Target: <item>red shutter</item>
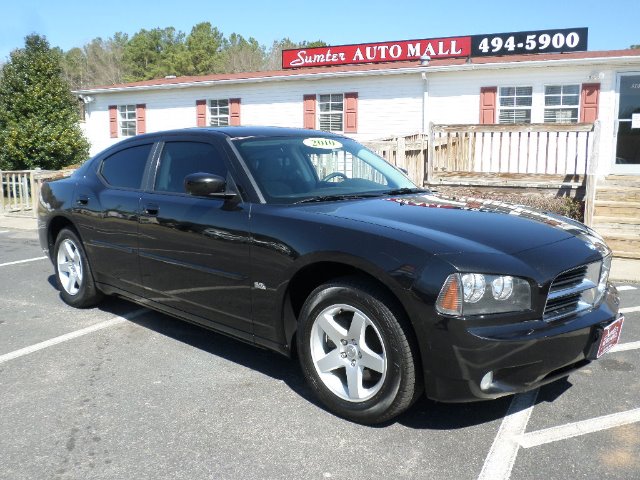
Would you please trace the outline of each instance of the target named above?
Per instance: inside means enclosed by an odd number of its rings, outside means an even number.
[[[230,126],[241,126],[240,115],[240,110],[241,98],[233,98],[229,100],[230,112]]]
[[[118,114],[116,105],[112,105],[108,107],[109,111],[109,120],[110,134],[110,138],[118,138]]]
[[[312,95],[303,95],[304,119],[304,128],[311,129],[316,129],[316,95],[314,94]]]
[[[582,86],[580,104],[581,104],[580,121],[582,123],[594,123],[598,118],[598,110],[600,87],[600,83],[595,83],[591,84],[583,84]]]
[[[137,134],[142,134],[146,133],[146,104],[137,104],[136,107],[137,132]]]
[[[481,87],[480,92],[480,124],[496,124],[496,113],[497,87]]]
[[[344,133],[357,133],[357,126],[358,104],[358,92],[350,92],[344,94],[345,105],[344,109],[345,113],[345,118]]]
[[[197,127],[206,127],[206,99],[201,100],[196,100]]]

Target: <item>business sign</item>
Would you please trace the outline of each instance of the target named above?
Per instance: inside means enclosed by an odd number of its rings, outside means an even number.
[[[560,53],[587,50],[588,28],[572,28],[574,29],[548,30],[439,38],[362,44],[282,50],[282,65],[283,69],[369,63],[375,63],[417,60],[426,55],[433,59],[438,58],[472,57],[542,53]]]

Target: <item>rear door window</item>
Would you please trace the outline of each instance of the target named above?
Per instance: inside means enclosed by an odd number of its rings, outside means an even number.
[[[136,189],[140,189],[142,182],[147,161],[152,148],[153,144],[145,144],[124,149],[117,152],[103,160],[100,169],[100,173],[104,180],[111,186],[121,188]]]

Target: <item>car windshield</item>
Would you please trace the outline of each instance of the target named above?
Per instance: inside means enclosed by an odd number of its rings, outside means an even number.
[[[311,135],[307,137],[257,137],[238,139],[233,141],[268,203],[282,203],[286,204],[316,201],[326,201],[382,195],[389,193],[409,193],[417,188],[405,175],[381,158],[357,142],[346,138]]]

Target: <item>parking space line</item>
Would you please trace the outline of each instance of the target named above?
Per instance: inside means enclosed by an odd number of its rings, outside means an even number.
[[[610,352],[616,352],[640,349],[640,341],[636,341],[634,342],[629,342],[615,345],[615,346],[611,348]]]
[[[509,479],[520,445],[515,439],[523,434],[532,412],[539,390],[537,389],[524,393],[515,395],[503,420],[485,461],[478,480],[505,480]]]
[[[524,448],[529,448],[545,444],[607,429],[625,425],[636,422],[640,422],[640,408],[630,410],[563,425],[524,434],[519,437],[516,441]]]
[[[633,306],[635,307],[620,308],[619,311],[621,313],[627,313],[640,312],[640,306]]]
[[[624,286],[618,286],[616,287],[618,291],[622,291],[635,290],[637,289],[637,287],[626,285],[622,285]]]
[[[144,313],[149,312],[147,308],[141,308],[121,316],[117,316],[108,320],[98,323],[82,329],[78,330],[38,343],[0,356],[0,364],[35,352],[91,333],[119,324],[137,317]]]
[[[39,257],[36,257],[28,259],[21,260],[9,262],[4,263],[0,264],[0,267],[8,266],[13,265],[42,260],[47,258],[49,257],[43,256]]]
[[[0,230],[0,234],[8,233],[11,231],[7,230],[2,230],[1,232]]]

